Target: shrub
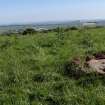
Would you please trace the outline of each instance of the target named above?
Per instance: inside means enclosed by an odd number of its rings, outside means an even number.
[[[24,30],[22,34],[22,35],[33,34],[37,32],[33,29],[33,28],[29,28],[25,30]]]
[[[73,27],[70,28],[70,30],[78,30],[78,28],[73,26]]]

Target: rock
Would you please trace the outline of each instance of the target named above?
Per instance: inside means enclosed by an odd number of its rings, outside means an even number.
[[[83,64],[82,62],[81,64],[82,61],[80,57],[77,57],[73,59],[73,60],[66,63],[65,67],[65,71],[66,75],[78,78],[82,76],[87,74],[96,73],[100,75],[104,75],[105,73],[105,54],[103,53],[97,53],[86,57]]]
[[[101,52],[94,54],[94,56],[97,60],[100,59],[105,59],[105,53],[104,52]]]
[[[89,59],[87,56],[86,61],[86,63],[89,70],[90,68],[92,72],[96,72],[100,74],[105,74],[105,53],[104,52],[101,52],[93,54],[93,57],[89,57]]]
[[[81,61],[81,60],[78,56],[76,59],[75,57],[72,61],[72,63],[77,64],[75,65],[80,65]]]
[[[87,62],[91,60],[92,59],[94,59],[94,56],[87,56],[85,61]]]
[[[88,68],[92,70],[92,72],[96,72],[100,74],[105,74],[105,59],[101,59],[97,60],[95,59],[91,59],[91,60],[87,62]]]

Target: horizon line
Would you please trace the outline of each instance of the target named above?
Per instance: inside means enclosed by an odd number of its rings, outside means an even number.
[[[77,19],[65,20],[61,20],[57,21],[59,20],[55,21],[57,20],[47,21],[43,21],[33,22],[35,21],[31,22],[20,22],[8,23],[4,23],[0,24],[0,26],[4,26],[17,25],[28,25],[37,24],[35,25],[40,24],[38,25],[43,24],[53,24],[67,22],[80,21],[80,22],[85,21],[100,21],[105,20],[105,18],[103,19],[99,18],[101,19]]]

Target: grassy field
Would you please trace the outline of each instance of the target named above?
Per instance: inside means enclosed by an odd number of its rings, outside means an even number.
[[[95,53],[93,52],[105,51],[105,28],[94,28],[92,29],[82,29],[65,31],[61,28],[58,32],[38,33],[37,33],[33,35],[27,35],[23,36],[23,35],[18,36],[14,35],[8,36],[0,36],[0,105],[105,105],[105,81],[104,77],[102,78],[97,77],[93,75],[93,76],[82,77],[78,79],[74,79],[69,76],[69,74],[65,74],[66,70],[64,67],[65,63],[75,57],[83,57],[90,54]]]

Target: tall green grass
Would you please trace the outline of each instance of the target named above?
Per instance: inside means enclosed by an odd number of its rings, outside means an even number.
[[[93,75],[91,76],[82,77],[78,79],[77,80],[70,77],[70,75],[65,75],[64,72],[66,72],[64,68],[64,64],[69,60],[70,60],[75,57],[79,57],[83,58],[87,55],[94,53],[94,52],[105,51],[105,28],[97,28],[95,29],[82,29],[65,31],[61,29],[55,32],[41,33],[37,33],[33,35],[19,36],[14,35],[8,36],[0,36],[0,105],[105,105],[105,81],[104,77],[97,77]]]

